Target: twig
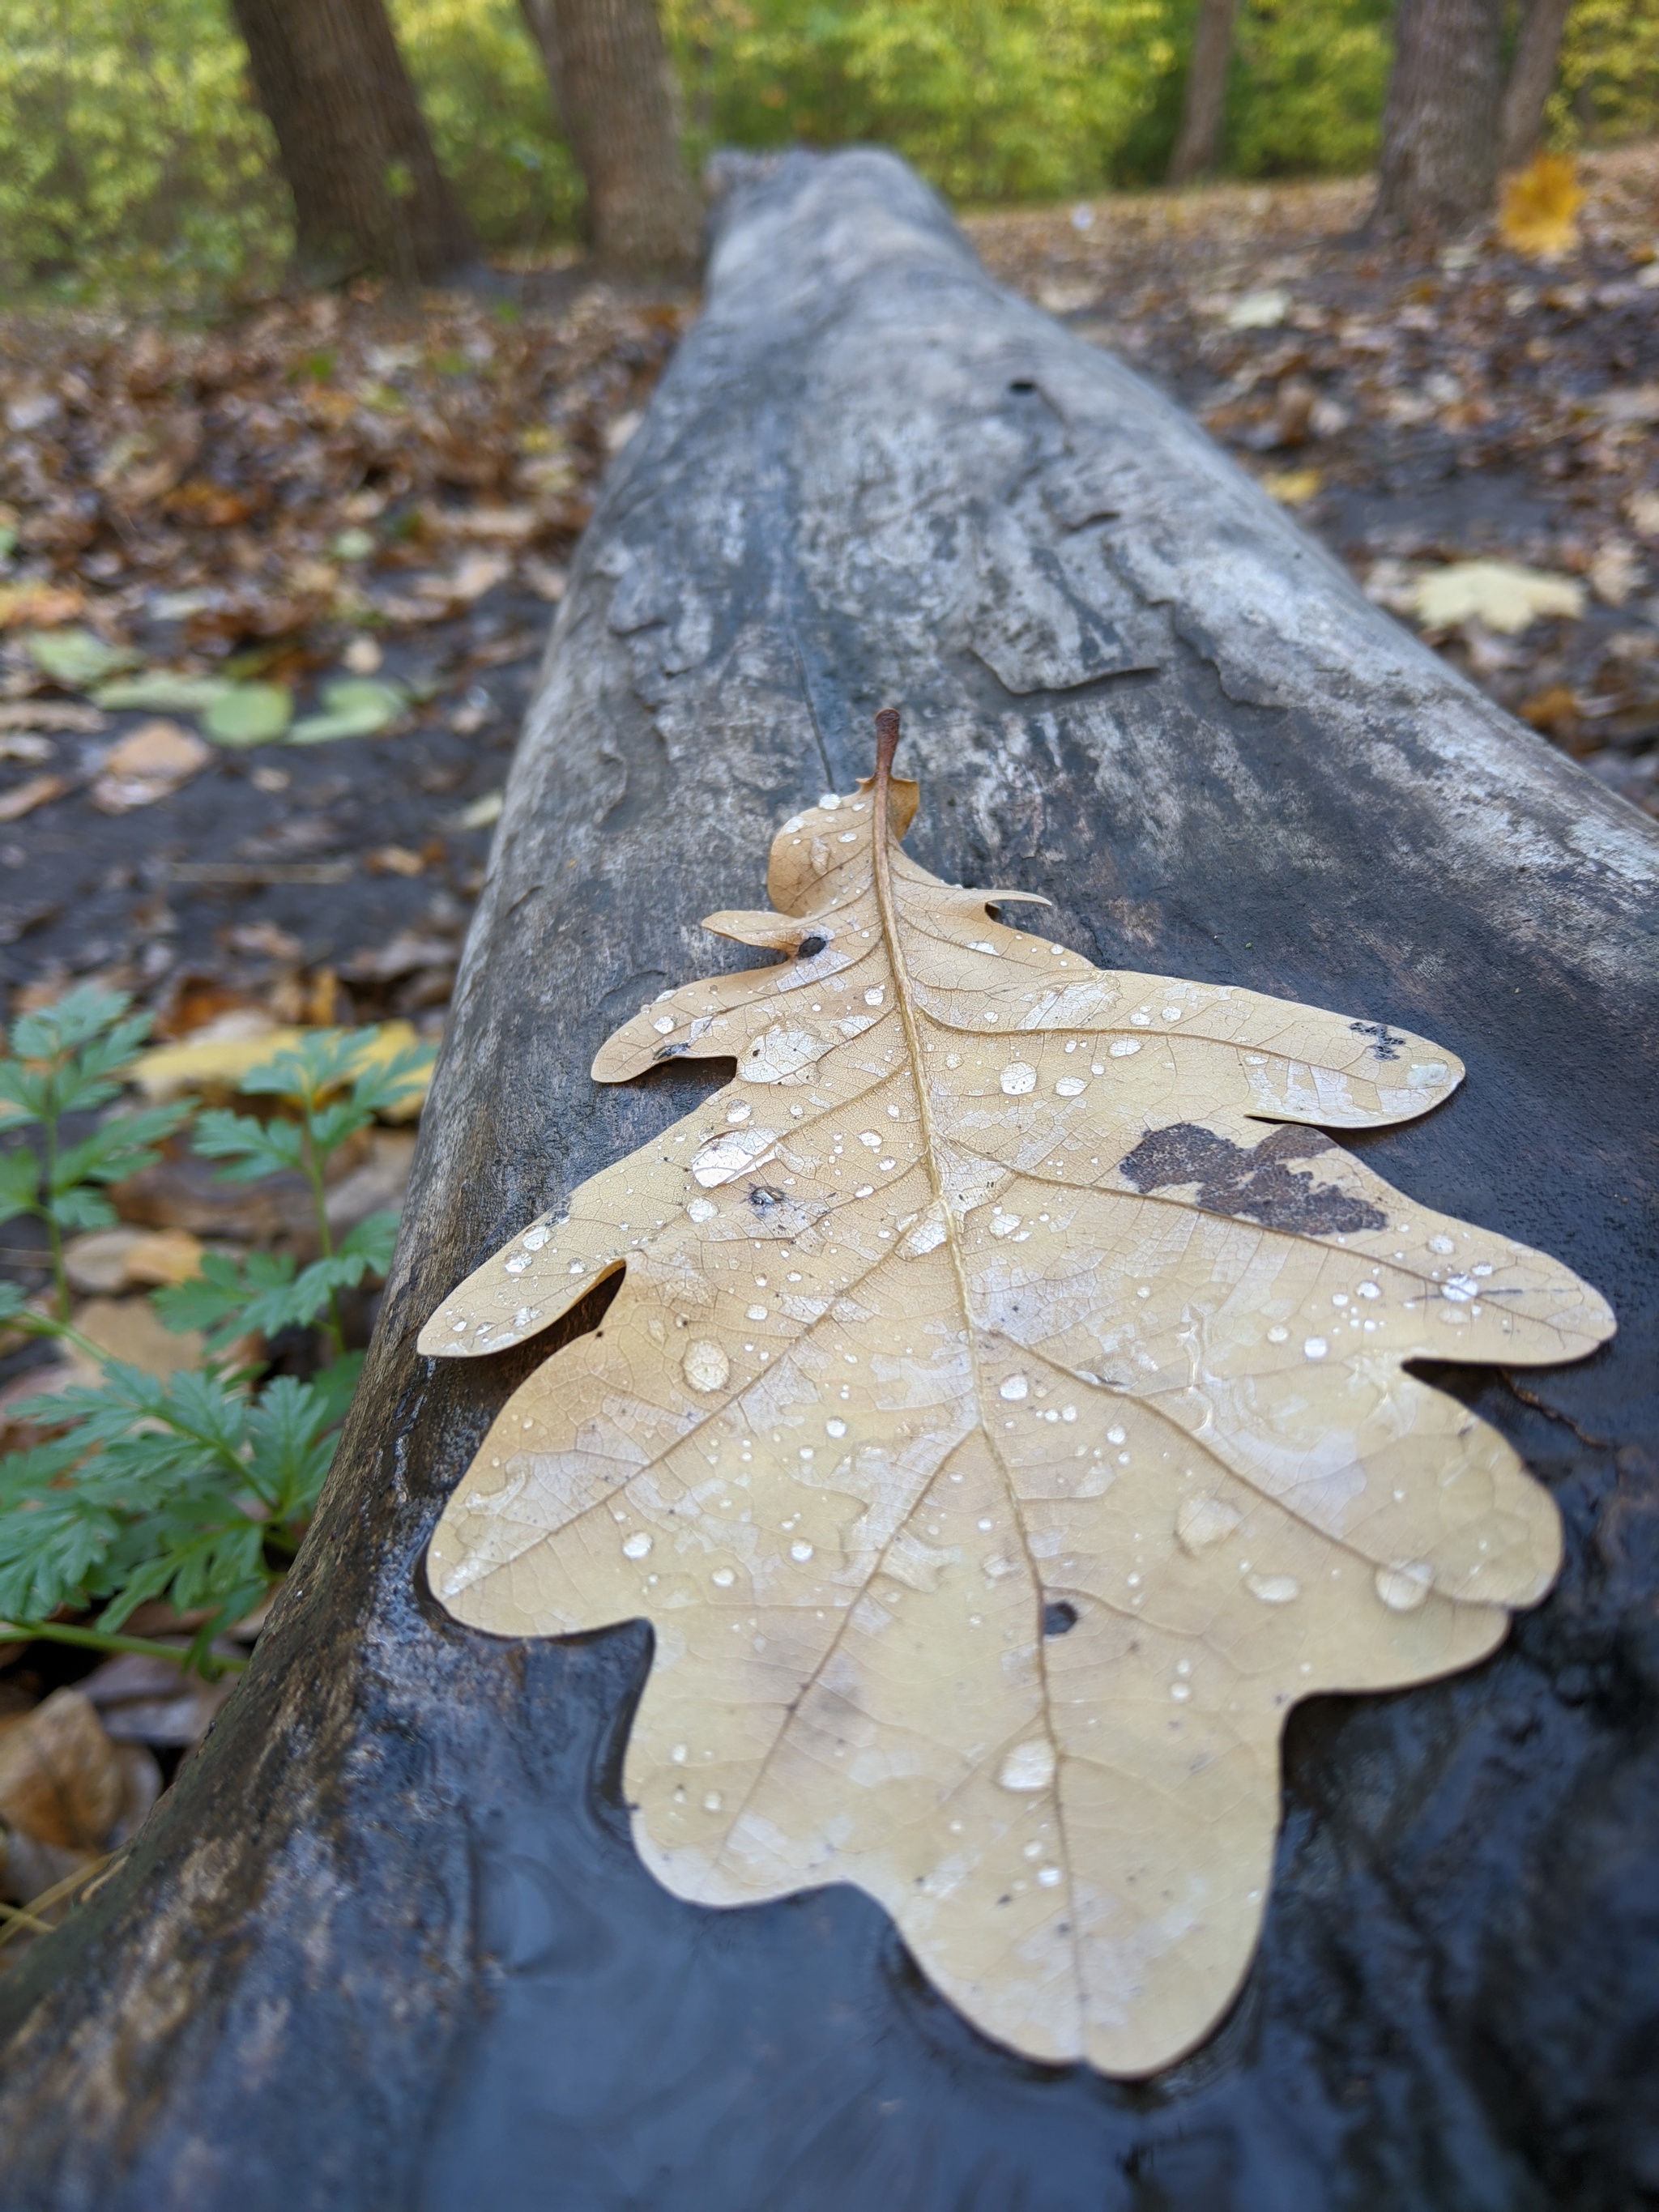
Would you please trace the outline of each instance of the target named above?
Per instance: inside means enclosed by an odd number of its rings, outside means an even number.
[[[27,1927],[34,1932],[49,1934],[55,1931],[51,1924],[40,1921],[38,1916],[76,1893],[109,1867],[116,1854],[106,1853],[29,1900],[27,1908],[4,1907],[5,1924],[0,1927],[0,1948],[9,1942],[20,1927]]]

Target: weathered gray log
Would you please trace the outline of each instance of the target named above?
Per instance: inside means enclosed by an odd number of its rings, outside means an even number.
[[[991,284],[939,206],[897,162],[872,153],[788,163],[736,197],[714,256],[708,305],[608,486],[557,625],[475,923],[384,1319],[323,1510],[249,1676],[118,1876],[0,1990],[4,2212],[1119,2212],[1119,2208],[1621,2212],[1659,2188],[1652,2024],[1659,1975],[1659,1647],[1653,1179],[1656,829],[1496,709],[1380,613],[1178,413],[1124,369]],[[1590,1363],[1524,1379],[1444,1372],[1554,1486],[1570,1533],[1559,1590],[1483,1668],[1439,1686],[1304,1708],[1289,1731],[1285,1825],[1264,1946],[1243,1998],[1209,2046],[1151,2087],[1025,2065],[981,2040],[919,1979],[877,1907],[846,1889],[728,1915],[676,1903],[639,1866],[617,1799],[618,1755],[650,1647],[638,1624],[569,1644],[499,1644],[458,1627],[428,1596],[420,1562],[436,1512],[507,1390],[547,1348],[434,1370],[414,1355],[414,1330],[450,1285],[517,1224],[686,1108],[705,1070],[601,1091],[586,1075],[596,1044],[647,996],[715,960],[697,917],[755,902],[779,817],[869,769],[872,711],[900,702],[926,807],[911,846],[939,874],[1050,893],[1056,927],[1098,961],[1234,981],[1410,1025],[1464,1056],[1469,1081],[1443,1112],[1367,1143],[1395,1184],[1554,1252],[1612,1297],[1623,1333]]]

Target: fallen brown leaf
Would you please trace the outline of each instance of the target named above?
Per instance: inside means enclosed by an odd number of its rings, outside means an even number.
[[[104,813],[122,813],[150,805],[171,794],[214,758],[213,747],[173,720],[155,720],[140,726],[112,749],[92,789],[92,804]]]
[[[70,787],[65,777],[52,774],[44,774],[32,778],[0,796],[0,823],[21,819],[40,806],[61,798]]]
[[[64,1265],[73,1288],[86,1294],[111,1295],[134,1289],[178,1284],[200,1274],[204,1248],[197,1237],[180,1229],[154,1231],[123,1227],[90,1232],[70,1240],[64,1249]]]
[[[92,1853],[103,1846],[120,1813],[125,1792],[121,1769],[113,1746],[89,1700],[76,1689],[58,1689],[0,1736],[0,1821],[43,1844]]]
[[[27,626],[50,629],[72,620],[85,610],[85,596],[77,587],[38,583],[24,583],[0,586],[0,630]]]
[[[73,1320],[77,1331],[106,1355],[157,1376],[202,1368],[206,1359],[206,1339],[198,1332],[173,1333],[164,1327],[147,1298],[94,1297],[76,1310]],[[101,1372],[72,1356],[70,1364],[77,1366],[94,1388],[101,1378]],[[180,1280],[180,1277],[152,1276],[151,1280]]]
[[[107,716],[98,708],[67,702],[32,699],[0,702],[0,731],[42,732],[96,734],[107,726]]]

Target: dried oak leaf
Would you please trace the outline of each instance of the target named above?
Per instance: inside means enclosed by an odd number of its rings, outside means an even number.
[[[456,1618],[501,1636],[563,1634],[648,1616],[656,1653],[626,1754],[625,1788],[642,1857],[677,1896],[724,1907],[850,1881],[890,1910],[926,1973],[986,2033],[1032,2057],[1142,2075],[1178,2058],[1212,2029],[1245,1975],[1261,1918],[1279,1812],[1279,1737],[1298,1698],[1408,1685],[1473,1664],[1549,1586],[1560,1556],[1556,1509],[1496,1431],[1403,1369],[1418,1357],[1541,1365],[1586,1354],[1613,1326],[1602,1299],[1547,1256],[1407,1200],[1320,1132],[1407,1121],[1445,1099],[1463,1071],[1422,1038],[1246,990],[1095,968],[1074,951],[990,921],[986,904],[1024,896],[945,884],[898,850],[918,789],[884,773],[875,780],[789,820],[772,847],[769,913],[720,913],[704,927],[786,959],[663,994],[599,1053],[595,1079],[623,1081],[665,1057],[737,1058],[736,1079],[659,1139],[592,1178],[466,1280],[422,1333],[428,1354],[484,1353],[543,1331],[607,1273],[627,1271],[599,1328],[562,1348],[510,1398],[440,1522],[429,1551],[430,1585]]]
[[[61,1688],[0,1738],[0,1821],[43,1843],[88,1852],[102,1845],[120,1810],[124,1784],[115,1751],[91,1703],[77,1690]]]

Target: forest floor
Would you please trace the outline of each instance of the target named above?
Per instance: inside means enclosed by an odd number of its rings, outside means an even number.
[[[270,303],[215,327],[179,327],[118,313],[0,318],[0,535],[18,540],[0,579],[0,969],[14,1008],[90,974],[139,994],[167,1034],[185,1034],[238,1003],[360,1022],[398,1012],[435,1030],[488,846],[490,819],[567,566],[605,463],[631,431],[696,301],[629,296],[563,276],[556,303],[326,295]],[[969,218],[969,233],[994,271],[1188,407],[1364,583],[1487,690],[1638,805],[1654,799],[1659,755],[1659,148],[1593,159],[1580,249],[1551,266],[1488,246],[1438,255],[1357,240],[1369,189],[1362,183],[1219,188]],[[395,678],[407,704],[385,733],[313,744],[216,745],[176,783],[166,746],[106,761],[155,712],[98,710],[73,666],[54,681],[33,641],[85,628],[143,667],[288,684],[303,711],[332,678]],[[1554,578],[1556,606],[1513,631],[1514,596],[1475,577],[1474,613],[1422,596],[1438,570],[1496,558]]]
[[[690,295],[624,294],[568,270],[518,280],[519,296],[334,295],[273,300],[209,325],[118,311],[0,316],[0,979],[13,1017],[88,980],[134,994],[166,1040],[239,1042],[280,1024],[367,1024],[399,1017],[438,1037],[525,703],[599,476],[629,434],[696,303]],[[1659,814],[1659,147],[1590,159],[1579,245],[1553,264],[1524,258],[1489,237],[1440,252],[1364,238],[1365,184],[1233,186],[969,217],[966,228],[993,271],[1187,406],[1360,580],[1484,689],[1635,805]],[[113,1736],[169,1765],[205,1725],[223,1691],[110,1686],[95,1702]],[[95,1655],[0,1646],[0,1739]],[[153,1180],[118,1204],[134,1224],[233,1241],[255,1233],[197,1176],[173,1214]],[[12,1221],[1,1261],[31,1291],[46,1279],[32,1223]],[[0,1403],[38,1384],[38,1343],[0,1359]],[[259,715],[294,713],[290,735],[256,743]],[[153,1637],[190,1626],[155,1606],[137,1625]]]

